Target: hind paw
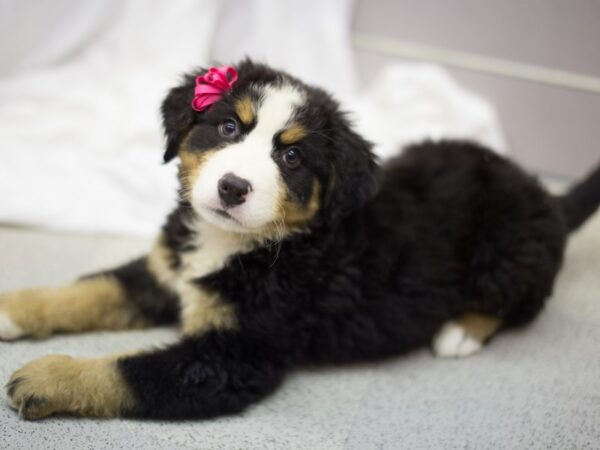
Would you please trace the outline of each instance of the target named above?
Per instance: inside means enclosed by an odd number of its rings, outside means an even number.
[[[478,352],[483,346],[482,342],[475,337],[469,334],[465,328],[456,322],[447,322],[433,339],[433,350],[436,356],[441,357],[464,357]]]

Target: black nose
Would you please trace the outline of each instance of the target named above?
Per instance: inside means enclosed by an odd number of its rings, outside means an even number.
[[[251,185],[248,181],[237,176],[231,173],[227,173],[218,181],[218,190],[222,205],[226,208],[229,207],[239,205],[245,202],[247,195],[251,189]]]

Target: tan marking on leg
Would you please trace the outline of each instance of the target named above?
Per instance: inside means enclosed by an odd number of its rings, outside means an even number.
[[[472,313],[467,313],[457,322],[465,329],[468,334],[483,343],[497,331],[501,324],[501,320],[497,318],[480,314]]]
[[[134,398],[118,370],[117,365],[118,356],[111,356],[103,358],[74,358],[62,355],[51,355],[31,362],[15,372],[6,387],[8,397],[12,407],[18,410],[23,418],[32,420],[39,419],[58,413],[74,414],[83,416],[112,417],[118,416],[125,410],[134,407]]]
[[[183,331],[184,335],[195,335],[202,334],[210,330],[221,329],[235,329],[237,326],[237,320],[233,306],[224,302],[217,293],[210,293],[199,287],[188,283],[186,288],[182,289],[181,294],[182,311],[181,315]]]
[[[295,123],[283,131],[280,136],[280,140],[282,144],[287,145],[295,144],[306,136],[307,136],[308,132],[302,125]]]
[[[282,203],[282,211],[281,213],[284,223],[288,229],[300,228],[307,225],[313,218],[319,209],[320,205],[320,199],[321,185],[316,179],[313,182],[312,190],[310,199],[307,204],[301,204],[290,199],[286,198]]]
[[[236,102],[235,105],[236,114],[237,114],[239,118],[244,124],[249,125],[254,121],[255,115],[255,107],[254,103],[250,97],[244,97]]]
[[[67,287],[30,289],[7,294],[0,297],[0,315],[4,315],[26,335],[36,337],[43,337],[57,331],[68,332],[77,332],[102,329],[112,330],[144,327],[150,325],[140,314],[136,307],[127,300],[126,294],[117,280],[109,276],[100,276],[79,281]]]

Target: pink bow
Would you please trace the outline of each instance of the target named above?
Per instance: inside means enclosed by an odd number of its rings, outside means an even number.
[[[237,71],[231,66],[220,66],[219,68],[211,67],[207,73],[196,78],[195,95],[192,104],[192,108],[197,111],[203,111],[222,97],[223,93],[231,90],[238,77]]]

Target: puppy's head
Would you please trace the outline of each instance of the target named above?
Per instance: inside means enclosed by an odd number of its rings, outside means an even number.
[[[233,88],[206,110],[198,112],[191,108],[196,78],[203,70],[186,76],[182,85],[171,90],[161,106],[167,142],[164,158],[166,162],[179,155],[182,200],[190,203],[194,210],[206,220],[224,229],[244,233],[254,233],[269,237],[309,228],[314,224],[337,220],[363,204],[375,190],[374,174],[375,166],[369,143],[353,132],[334,100],[322,90],[308,86],[287,74],[247,60],[236,66],[239,77]]]

